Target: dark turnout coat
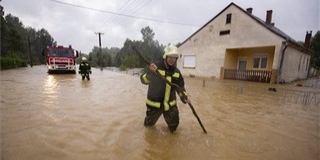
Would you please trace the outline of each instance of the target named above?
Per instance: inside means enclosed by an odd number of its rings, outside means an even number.
[[[146,104],[149,106],[159,108],[163,106],[165,111],[169,110],[171,106],[176,106],[176,89],[167,84],[166,83],[166,82],[157,75],[149,70],[147,72],[141,75],[140,79],[142,83],[148,85],[148,89],[147,98]],[[165,63],[164,61],[155,62],[158,68],[159,73],[172,83],[176,84],[182,88],[185,93],[184,83],[184,79],[179,69],[175,67],[166,68]]]
[[[91,65],[87,62],[81,62],[81,64],[79,66],[79,73],[82,75],[87,75],[91,73]]]

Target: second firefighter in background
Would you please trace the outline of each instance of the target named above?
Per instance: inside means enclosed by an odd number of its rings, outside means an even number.
[[[147,109],[146,114],[144,121],[144,126],[153,126],[157,122],[159,118],[162,114],[166,122],[171,133],[173,133],[177,128],[179,124],[179,112],[177,107],[176,94],[176,88],[168,84],[156,74],[160,74],[172,83],[176,84],[181,87],[185,95],[186,95],[184,84],[184,79],[180,71],[176,66],[177,61],[180,55],[176,46],[172,45],[168,45],[164,50],[163,60],[149,64],[149,69],[146,73],[142,74],[140,78],[142,83],[148,85],[148,88],[146,104]],[[179,93],[180,98],[183,103],[191,103],[187,96],[184,96]]]
[[[88,62],[86,57],[82,57],[82,60],[79,66],[79,74],[81,74],[82,78],[82,80],[85,80],[86,77],[88,81],[89,79],[90,81],[90,74],[92,73],[91,68],[91,66]]]

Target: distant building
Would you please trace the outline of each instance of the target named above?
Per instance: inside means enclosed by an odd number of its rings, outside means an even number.
[[[272,10],[266,11],[266,21],[262,20],[252,14],[253,9],[249,8],[245,10],[231,2],[227,7],[179,45],[179,50],[182,55],[181,61],[178,61],[178,66],[185,75],[193,75],[199,77],[214,77],[222,79],[233,79],[271,83],[291,82],[297,80],[307,78],[310,62],[311,55],[309,49],[312,32],[307,32],[304,46],[300,45],[293,39],[277,28],[272,21]]]

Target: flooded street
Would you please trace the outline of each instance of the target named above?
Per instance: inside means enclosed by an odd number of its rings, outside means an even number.
[[[116,160],[120,159],[141,160],[183,160],[196,159],[203,160],[213,159],[222,160],[240,159],[247,160],[268,160],[272,159],[291,160],[318,160],[320,147],[320,114],[319,93],[306,105],[300,102],[303,97],[292,93],[298,88],[293,85],[276,85],[235,81],[207,80],[185,77],[187,92],[196,111],[208,133],[204,133],[189,106],[178,100],[178,105],[180,113],[180,125],[174,134],[170,133],[162,116],[154,127],[144,128],[143,123],[146,109],[145,105],[147,86],[141,84],[139,77],[135,75],[93,68],[93,73],[90,81],[82,81],[80,75],[65,74],[47,75],[45,66],[34,66],[36,67],[1,71],[0,85],[1,93],[1,160],[71,160]],[[301,93],[317,93],[319,89],[300,87]],[[267,91],[271,87],[277,88],[277,92]]]

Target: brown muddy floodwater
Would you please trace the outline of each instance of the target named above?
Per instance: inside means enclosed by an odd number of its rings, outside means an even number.
[[[192,103],[208,133],[204,134],[198,122],[188,105],[183,104],[179,101],[178,105],[180,110],[180,125],[174,134],[169,133],[162,116],[154,127],[148,128],[143,127],[145,111],[146,86],[141,84],[138,76],[114,71],[94,69],[90,81],[81,81],[80,75],[47,75],[45,65],[33,67],[1,71],[1,159],[6,160],[122,160],[191,160],[195,159],[200,160],[268,160],[272,159],[283,160],[319,160],[319,127],[319,88],[303,87],[298,88],[294,85],[275,85],[237,81],[205,80],[186,77],[186,87]],[[268,91],[268,87],[275,87],[277,92]],[[312,84],[318,83],[320,80],[313,80]],[[309,100],[304,100],[309,94]]]

